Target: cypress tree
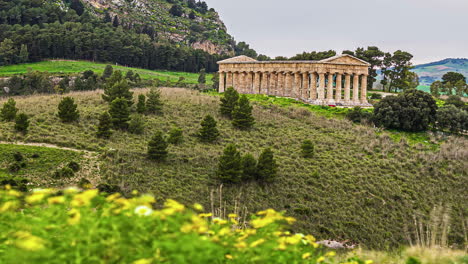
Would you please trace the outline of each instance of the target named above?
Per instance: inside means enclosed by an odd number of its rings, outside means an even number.
[[[257,168],[257,180],[264,182],[270,182],[276,177],[277,173],[277,166],[276,162],[274,158],[274,154],[270,148],[266,148],[261,154],[258,161]]]
[[[236,146],[232,144],[228,144],[224,150],[222,155],[219,159],[217,173],[218,178],[224,182],[235,183],[240,181],[242,176],[242,162],[240,153],[237,150]]]
[[[29,54],[27,46],[28,45],[22,44],[21,45],[19,56],[19,62],[21,63],[25,63],[29,61]]]
[[[7,102],[5,102],[0,112],[1,119],[5,121],[11,121],[15,120],[16,115],[18,111],[18,108],[16,108],[16,103],[14,99],[13,98],[9,98]]]
[[[225,92],[222,98],[221,99],[220,111],[222,115],[228,117],[228,118],[232,118],[232,114],[236,105],[238,104],[239,98],[239,94],[233,87],[229,87]]]
[[[311,140],[304,140],[301,146],[302,152],[302,156],[305,158],[312,158],[314,154],[314,145]]]
[[[202,142],[213,142],[218,138],[220,133],[219,132],[217,128],[217,123],[215,119],[210,115],[206,115],[204,119],[202,120],[201,125],[198,136]]]
[[[155,133],[155,134],[149,142],[148,145],[148,158],[152,160],[159,161],[163,161],[167,158],[168,152],[167,150],[168,144],[165,140],[161,131],[159,131]]]
[[[232,124],[236,127],[240,129],[247,129],[251,128],[254,124],[255,123],[254,119],[252,115],[252,111],[253,107],[250,104],[248,98],[244,95],[242,95],[237,106],[234,108],[234,112],[232,113],[232,117],[233,119]]]
[[[102,75],[102,79],[105,80],[110,77],[112,76],[113,72],[113,67],[110,65],[106,65],[105,69],[104,70]]]
[[[128,128],[128,123],[130,119],[130,111],[127,102],[127,100],[123,98],[118,98],[111,102],[109,113],[111,117],[111,121],[114,127],[120,129],[124,129]]]
[[[112,131],[111,132],[112,124],[111,117],[108,112],[103,112],[105,113],[102,113],[99,119],[99,125],[98,123],[96,135],[98,138],[102,138],[107,139],[111,137]]]
[[[243,180],[252,180],[256,178],[257,174],[257,162],[255,158],[252,154],[245,154],[242,158],[242,167],[243,171],[242,176]]]
[[[136,108],[137,113],[142,114],[144,114],[146,111],[146,96],[144,94],[140,94],[138,97],[138,102]]]
[[[154,114],[158,114],[162,113],[162,108],[163,104],[161,100],[161,94],[159,89],[152,88],[148,94],[147,93],[147,98],[146,107],[147,113]]]
[[[29,126],[29,118],[26,114],[22,113],[19,114],[15,116],[15,125],[14,127],[16,131],[20,132],[27,133]]]
[[[79,116],[79,113],[77,109],[77,104],[74,103],[74,99],[70,97],[64,97],[61,101],[58,106],[58,115],[62,122],[72,122],[78,120]]]
[[[104,90],[104,94],[102,96],[104,100],[110,103],[111,102],[118,98],[123,98],[127,100],[128,107],[129,105],[130,107],[133,103],[133,92],[130,91],[130,87],[125,79],[122,80],[117,82],[111,86]]]

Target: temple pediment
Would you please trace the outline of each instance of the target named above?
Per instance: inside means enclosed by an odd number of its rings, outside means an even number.
[[[218,62],[218,64],[227,63],[234,63],[251,62],[256,62],[258,61],[254,59],[244,55],[240,55],[242,56],[237,56],[232,58],[226,59]]]
[[[363,60],[357,58],[353,56],[345,54],[341,55],[339,55],[319,61],[319,62],[324,63],[346,64],[356,65],[369,66],[370,64]]]

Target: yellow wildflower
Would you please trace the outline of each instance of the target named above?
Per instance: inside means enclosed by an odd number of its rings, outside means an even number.
[[[33,193],[33,194],[26,197],[25,199],[27,203],[32,204],[37,203],[41,201],[45,198],[45,194],[43,193]]]
[[[6,186],[5,184],[5,189],[7,190],[11,190],[11,185],[7,184]]]
[[[239,215],[235,214],[232,213],[227,216],[230,218],[234,218],[239,217],[237,216]]]
[[[63,196],[56,196],[48,198],[48,204],[61,204],[65,202],[65,197]]]
[[[139,192],[137,190],[133,190],[132,193],[132,195],[136,196],[136,194],[137,196]]]
[[[150,206],[150,205],[155,203],[156,201],[153,195],[146,194],[134,199],[137,204],[140,204]]]
[[[80,222],[81,216],[80,212],[77,209],[73,208],[68,213],[69,217],[68,222],[68,224],[73,225],[74,225]]]
[[[309,252],[302,254],[302,259],[307,259],[311,257],[311,253]]]
[[[325,259],[326,258],[322,256],[317,259],[317,263],[323,262]]]
[[[107,197],[106,196],[106,201],[109,202],[111,202],[115,200],[121,196],[121,194],[119,193],[115,193],[113,194],[112,194]]]
[[[237,243],[233,246],[240,249],[246,248],[247,246],[247,244],[243,241]]]
[[[137,260],[131,263],[134,264],[150,264],[152,263],[152,259],[141,259]]]
[[[374,263],[373,260],[369,260],[365,261],[365,264],[370,264]]]
[[[9,196],[20,197],[21,195],[21,193],[15,190],[12,189],[7,192],[7,193]]]
[[[71,205],[75,207],[86,206],[90,205],[92,199],[97,196],[99,191],[97,189],[93,189],[91,190],[87,190],[79,194],[75,195],[71,203]]]
[[[0,213],[7,212],[5,211],[13,210],[17,208],[18,204],[16,201],[9,201],[5,202],[1,207],[0,205]]]
[[[325,256],[328,257],[332,257],[336,255],[337,254],[333,251],[330,251],[326,253]]]
[[[226,254],[225,257],[227,259],[233,259],[233,256],[229,254]]]
[[[228,223],[227,221],[220,218],[213,218],[213,223],[216,224],[223,225]]]
[[[201,204],[197,203],[196,202],[193,206],[194,209],[201,212],[202,211],[204,210],[203,206]]]
[[[258,218],[251,221],[251,225],[255,228],[261,228],[277,221],[285,219],[282,215],[282,214],[272,209],[266,209],[268,210],[258,212],[257,214],[264,217],[262,217]]]
[[[223,227],[225,228],[220,229],[218,233],[220,236],[224,236],[230,234],[230,229],[227,227]]]
[[[202,213],[197,215],[202,218],[207,218],[212,216],[212,213]]]
[[[302,238],[302,236],[297,234],[292,236],[286,237],[285,242],[288,244],[294,245],[300,242]]]
[[[178,212],[182,212],[185,208],[185,206],[171,199],[169,199],[165,202],[164,206],[166,207],[160,212],[165,216],[172,215]]]
[[[140,216],[148,216],[152,214],[153,210],[147,206],[143,205],[144,206],[139,206],[135,208],[134,213]]]
[[[28,232],[23,231],[19,231],[14,234],[14,236],[18,238],[17,239],[15,243],[16,246],[24,250],[31,251],[36,251],[41,250],[45,248],[45,242],[42,238],[35,236]]]
[[[74,194],[79,192],[80,190],[76,187],[69,187],[65,189],[64,192],[66,194]]]
[[[263,239],[259,239],[255,241],[250,244],[250,247],[255,247],[265,242],[265,239],[261,238]]]

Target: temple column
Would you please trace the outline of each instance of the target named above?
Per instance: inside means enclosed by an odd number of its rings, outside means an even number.
[[[309,98],[312,100],[316,100],[317,98],[317,74],[313,72],[312,74],[311,72],[310,91]]]
[[[267,95],[271,93],[271,89],[269,89],[268,78],[269,80],[268,76],[269,76],[268,72],[263,72],[261,73],[260,94],[267,94]]]
[[[236,91],[241,92],[239,88],[239,73],[237,72],[233,72],[233,86]]]
[[[284,87],[283,91],[283,96],[285,96],[290,97],[292,92],[292,84],[293,78],[292,80],[293,74],[292,76],[291,72],[286,72],[285,75]]]
[[[233,73],[231,72],[227,72],[226,75],[226,89],[230,87],[233,87]]]
[[[261,93],[260,86],[260,72],[256,72],[254,73],[253,84],[253,94],[259,94]]]
[[[309,73],[305,72],[303,73],[302,74],[302,83],[301,98],[303,99],[307,99],[309,95],[308,93],[309,87]]]
[[[269,82],[270,95],[274,95],[274,96],[278,95],[278,72],[272,72],[270,76],[270,84]]]
[[[295,72],[294,75],[294,83],[292,93],[292,97],[296,98],[300,98],[301,79],[301,76],[299,72]]]
[[[327,94],[327,102],[330,103],[334,103],[333,94],[333,90],[334,74],[330,72],[329,74],[328,72],[328,77]]]
[[[353,89],[353,103],[355,104],[359,104],[359,76],[358,74],[354,74]]]
[[[341,73],[337,73],[336,84],[336,89],[335,100],[336,102],[340,102],[342,97],[342,75]]]
[[[363,104],[367,104],[367,77],[369,76],[365,75],[362,75],[361,84],[361,91],[360,102]]]
[[[277,87],[276,91],[277,91],[276,95],[279,96],[284,96],[284,84],[285,76],[283,72],[279,72],[277,76],[278,80],[277,83]]]
[[[345,103],[349,103],[350,102],[350,98],[351,82],[351,75],[347,73],[345,75],[345,86],[344,97],[344,101]]]
[[[318,102],[323,102],[323,101],[325,97],[325,73],[319,73],[319,86],[317,90],[318,100]]]
[[[248,94],[252,94],[254,93],[253,88],[253,81],[254,73],[252,72],[247,72],[246,76],[245,87],[246,87],[246,91]]]
[[[219,75],[219,83],[218,92],[222,93],[223,92],[225,91],[225,74],[224,72],[220,72]]]

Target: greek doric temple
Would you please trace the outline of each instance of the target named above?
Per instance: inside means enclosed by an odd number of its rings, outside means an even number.
[[[318,61],[258,61],[246,56],[235,57],[218,62],[220,79],[219,92],[224,92],[227,87],[234,87],[239,93],[254,94],[262,94],[294,98],[308,103],[322,105],[363,106],[371,106],[367,101],[367,80],[369,63],[349,55],[341,55]]]

